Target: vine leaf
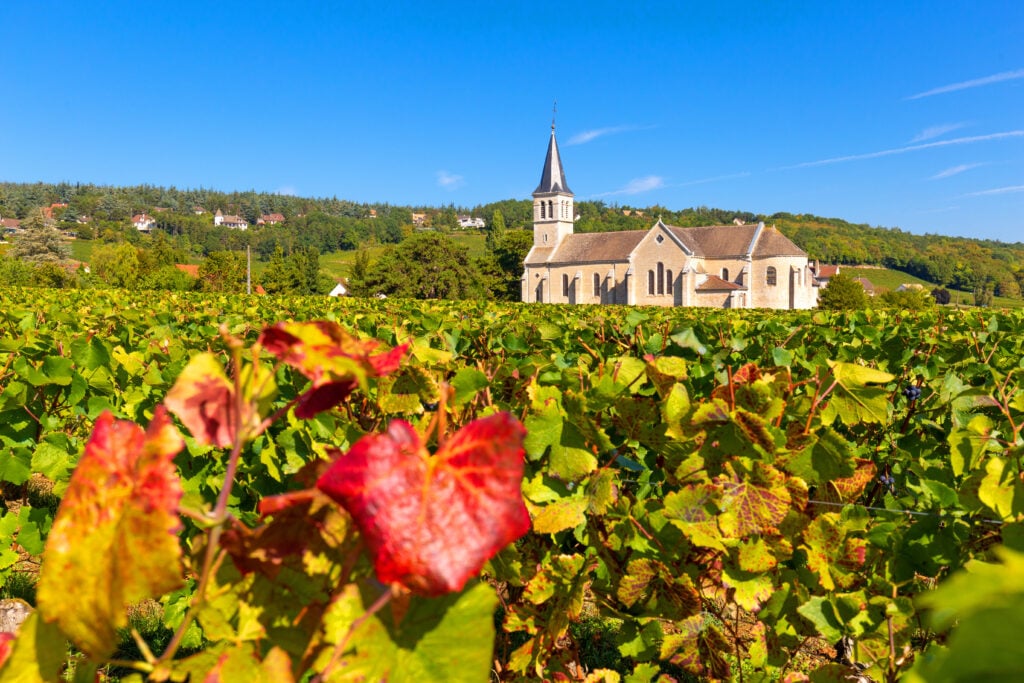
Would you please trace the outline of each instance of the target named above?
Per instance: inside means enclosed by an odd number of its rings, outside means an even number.
[[[82,650],[97,660],[112,654],[118,642],[117,629],[127,626],[126,606],[170,591],[182,585],[180,566],[181,551],[176,534],[182,528],[177,514],[182,488],[172,459],[183,447],[182,438],[161,405],[146,432],[130,421],[117,420],[107,411],[99,417],[59,509],[48,538],[38,585],[38,607],[46,622],[56,621],[64,633]]]
[[[823,424],[830,425],[838,418],[848,425],[860,423],[885,423],[888,417],[889,393],[885,388],[871,385],[889,383],[895,379],[894,375],[875,369],[852,363],[828,361],[834,378],[837,384],[827,406],[821,413]]]
[[[276,324],[263,329],[258,343],[284,363],[295,368],[312,382],[312,387],[299,397],[295,410],[296,417],[306,419],[338,405],[358,386],[366,391],[368,378],[384,376],[397,370],[408,349],[409,344],[402,344],[385,353],[373,354],[379,343],[371,339],[360,339],[348,333],[337,323],[329,321],[315,321],[304,323],[289,322]]]
[[[237,403],[234,384],[225,374],[221,364],[212,353],[200,353],[192,358],[164,399],[166,407],[182,421],[199,444],[216,446],[220,448],[231,447],[235,441]],[[244,402],[245,407],[241,422],[243,429],[251,433],[260,424],[259,416],[250,402]]]
[[[344,455],[334,449],[335,460],[316,486],[344,507],[354,518],[370,550],[379,580],[385,583],[397,582],[422,595],[437,595],[459,591],[495,553],[530,530],[530,519],[520,491],[524,465],[522,441],[526,430],[508,413],[500,413],[470,423],[441,445],[434,457],[429,455],[419,435],[405,421],[393,420],[386,433],[364,436]]]

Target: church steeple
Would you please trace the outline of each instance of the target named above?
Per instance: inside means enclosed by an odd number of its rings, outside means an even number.
[[[544,193],[563,193],[572,194],[566,182],[564,170],[561,161],[555,134],[555,126],[552,122],[550,140],[540,182],[533,194]]]
[[[564,236],[573,234],[574,207],[573,194],[567,184],[558,148],[555,132],[555,124],[553,119],[550,139],[539,185],[533,193],[534,203],[534,245],[538,247],[555,247]]]

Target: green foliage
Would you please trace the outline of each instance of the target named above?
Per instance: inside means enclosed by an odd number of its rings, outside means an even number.
[[[36,264],[43,263],[57,263],[66,260],[70,257],[70,249],[65,242],[59,231],[43,224],[43,220],[41,214],[34,214],[23,223],[24,231],[18,235],[17,240],[9,253],[9,257]]]
[[[842,666],[817,657],[821,642],[851,638],[855,657],[875,680],[970,680],[993,675],[1016,676],[1020,651],[1003,637],[1016,622],[1024,513],[1020,458],[1024,419],[1024,313],[913,309],[783,312],[502,305],[480,302],[339,301],[170,294],[161,298],[125,293],[3,289],[0,293],[0,474],[8,509],[0,519],[0,580],[13,581],[41,552],[54,523],[53,506],[33,490],[62,498],[94,424],[103,410],[146,424],[192,356],[203,351],[220,360],[232,353],[217,333],[220,324],[250,345],[266,320],[342,319],[360,339],[410,345],[408,364],[352,393],[342,409],[276,422],[241,450],[227,508],[235,518],[252,524],[260,501],[290,490],[292,477],[323,456],[325,443],[345,449],[398,417],[422,434],[442,418],[455,428],[502,409],[521,416],[527,426],[524,495],[535,530],[490,560],[484,573],[503,601],[491,676],[499,680],[572,678],[600,632],[601,650],[591,661],[637,681],[686,672],[699,679],[727,678],[741,661],[745,676],[774,678],[799,666],[815,679],[835,678]],[[277,559],[244,575],[228,560],[209,586],[214,599],[193,624],[193,635],[239,643],[182,663],[200,680],[218,663],[274,658],[254,644],[274,642],[291,654],[311,643],[300,612],[306,604],[331,605],[332,639],[377,599],[365,586],[331,603],[339,584],[334,562],[347,548],[326,545]],[[192,439],[175,460],[188,506],[217,498],[225,470],[223,459]],[[410,672],[441,649],[402,634],[401,605],[375,613],[363,622],[368,643],[398,643]],[[301,396],[318,362],[276,370],[266,410],[275,411]],[[270,537],[304,538],[310,507],[235,541],[250,550],[271,548]],[[192,583],[164,598],[165,620],[176,630],[197,587]],[[344,529],[349,518],[326,506],[312,520],[319,529]],[[465,613],[489,615],[490,605],[469,600]],[[360,658],[361,674],[391,661]],[[199,539],[202,529],[187,520],[182,538]],[[479,652],[475,630],[458,656]],[[437,405],[445,384],[452,388],[446,406]],[[369,577],[369,562],[360,559],[355,571]]]
[[[365,280],[356,283],[361,290],[377,294],[413,299],[450,299],[455,300],[481,298],[485,295],[484,282],[478,270],[468,257],[467,250],[444,235],[432,232],[422,232],[413,235],[386,253],[369,269]]]
[[[828,285],[820,290],[818,296],[818,308],[833,310],[859,310],[868,307],[868,297],[860,283],[844,273],[840,272],[829,280]]]
[[[883,306],[911,310],[917,310],[926,309],[934,306],[936,302],[936,298],[927,290],[923,288],[907,288],[902,291],[890,290],[883,292],[878,296],[878,300]]]

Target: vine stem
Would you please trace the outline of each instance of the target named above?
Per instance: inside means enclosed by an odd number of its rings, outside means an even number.
[[[310,683],[322,683],[328,679],[330,674],[339,661],[353,633],[368,619],[379,611],[390,602],[394,594],[390,589],[384,593],[361,615],[352,621],[345,634],[335,647],[331,657],[324,669],[311,679]]]
[[[215,567],[219,567],[225,553],[218,553],[220,539],[228,519],[227,508],[245,437],[242,417],[248,407],[242,392],[242,367],[241,348],[237,343],[231,345],[234,386],[234,442],[225,472],[223,485],[217,500],[213,515],[216,524],[208,531],[207,545],[196,591],[189,609],[161,657],[156,660],[156,664],[164,664],[173,658],[180,646],[186,631],[193,621],[198,610],[205,602],[208,584]]]

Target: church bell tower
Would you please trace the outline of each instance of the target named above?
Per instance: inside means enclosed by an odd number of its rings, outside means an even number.
[[[540,182],[533,194],[534,202],[534,246],[538,248],[554,248],[562,238],[573,233],[574,209],[574,195],[568,187],[560,157],[555,134],[555,124],[552,120],[550,140]]]

